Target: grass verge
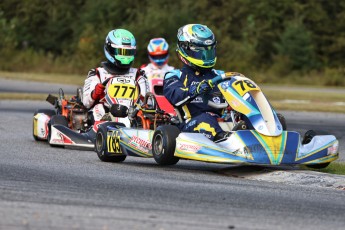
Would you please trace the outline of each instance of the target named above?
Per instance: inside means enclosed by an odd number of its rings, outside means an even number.
[[[44,94],[26,93],[0,93],[0,100],[34,100],[45,101],[48,95],[49,94]],[[71,98],[73,95],[64,94],[66,98]]]
[[[294,90],[292,86],[290,90],[264,89],[263,91],[272,105],[277,110],[285,110],[323,112],[328,112],[345,113],[345,93],[333,92],[321,92],[306,90],[308,91]],[[59,83],[70,84],[79,86],[84,84],[85,76],[79,75],[57,74],[35,73],[21,73],[0,71],[0,78],[15,80],[36,81],[40,82]],[[21,100],[25,99],[30,100],[40,100],[45,99],[46,95],[20,93],[0,93],[0,99],[6,99]],[[323,89],[319,85],[317,88]]]
[[[326,173],[341,175],[345,175],[345,163],[337,162],[331,162],[326,168],[320,169],[313,169],[303,165],[302,164],[301,168],[304,169],[315,171]]]
[[[85,80],[86,76],[78,75],[62,74],[42,73],[24,73],[10,72],[0,71],[0,78],[15,80],[35,81],[39,82],[58,83],[76,85],[83,85]]]

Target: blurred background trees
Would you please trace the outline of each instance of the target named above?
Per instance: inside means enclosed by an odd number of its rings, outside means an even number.
[[[175,55],[177,29],[184,24],[193,23],[205,24],[211,28],[216,35],[218,42],[217,52],[218,56],[216,68],[228,71],[237,71],[253,77],[258,82],[316,84],[339,86],[345,86],[345,1],[313,0],[203,0],[134,0],[130,1],[108,0],[97,1],[87,0],[1,0],[0,5],[0,70],[26,72],[52,72],[86,74],[89,68],[97,66],[103,59],[103,43],[107,33],[113,28],[124,28],[130,30],[137,39],[138,52],[134,66],[138,67],[148,61],[146,49],[149,39],[156,37],[165,37],[170,45],[170,64],[178,67],[182,66]]]

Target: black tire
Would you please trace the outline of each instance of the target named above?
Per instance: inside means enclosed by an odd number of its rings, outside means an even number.
[[[124,125],[119,123],[113,122],[107,122],[99,126],[96,136],[95,143],[95,151],[100,160],[104,162],[122,162],[126,159],[126,155],[122,155],[116,156],[112,155],[112,156],[107,155],[107,126],[112,124],[113,123],[117,125],[124,126]]]
[[[277,112],[277,116],[281,124],[284,131],[288,130],[287,129],[286,119],[285,118],[282,114],[278,113]]]
[[[232,131],[245,130],[248,128],[245,121],[242,120],[240,121],[233,127]]]
[[[329,133],[325,131],[319,130],[308,130],[305,134],[302,141],[302,144],[306,144],[310,143],[311,140],[317,135],[329,135]],[[325,168],[331,163],[327,162],[329,163],[314,164],[306,165],[308,167],[315,169],[320,169]]]
[[[39,109],[35,111],[33,116],[35,116],[39,113],[43,113],[49,116],[50,117],[54,116],[55,114],[56,116],[56,112],[55,110],[47,109]],[[47,141],[42,139],[41,139],[34,135],[34,118],[33,120],[33,137],[35,141]]]
[[[174,155],[176,144],[176,139],[179,134],[180,134],[180,130],[175,126],[169,125],[163,125],[158,127],[154,133],[152,141],[152,150],[153,156],[156,162],[160,165],[172,165],[176,164],[179,160],[180,159],[174,156]]]
[[[55,115],[53,116],[52,116],[49,123],[48,124],[48,142],[50,142],[51,136],[51,126],[54,125],[61,125],[67,127],[68,127],[68,123],[67,118],[61,115]],[[61,145],[50,144],[50,146],[55,147],[64,147]]]

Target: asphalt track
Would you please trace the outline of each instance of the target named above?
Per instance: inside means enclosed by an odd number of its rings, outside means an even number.
[[[94,152],[50,147],[47,143],[34,141],[32,137],[32,114],[35,109],[51,107],[47,102],[0,101],[0,215],[0,229],[303,229],[343,229],[345,222],[345,190],[291,185],[261,181],[255,181],[229,176],[225,172],[232,170],[231,166],[190,161],[180,161],[176,166],[162,167],[156,165],[153,159],[147,159],[128,157],[123,163],[117,164],[101,162]],[[339,134],[342,128],[335,124],[328,125],[325,119],[326,124],[318,122],[320,126],[339,128]],[[293,121],[287,125],[302,128],[300,124]],[[312,122],[312,118],[305,118],[304,121]],[[295,114],[290,114],[294,119],[299,117]]]

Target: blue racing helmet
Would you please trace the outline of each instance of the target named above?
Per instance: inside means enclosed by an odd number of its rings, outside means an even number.
[[[198,70],[203,69],[207,69],[211,68],[215,65],[216,61],[216,44],[217,44],[215,36],[211,30],[207,26],[199,24],[188,24],[180,28],[179,28],[177,36],[178,41],[176,50],[179,58],[186,64]]]

